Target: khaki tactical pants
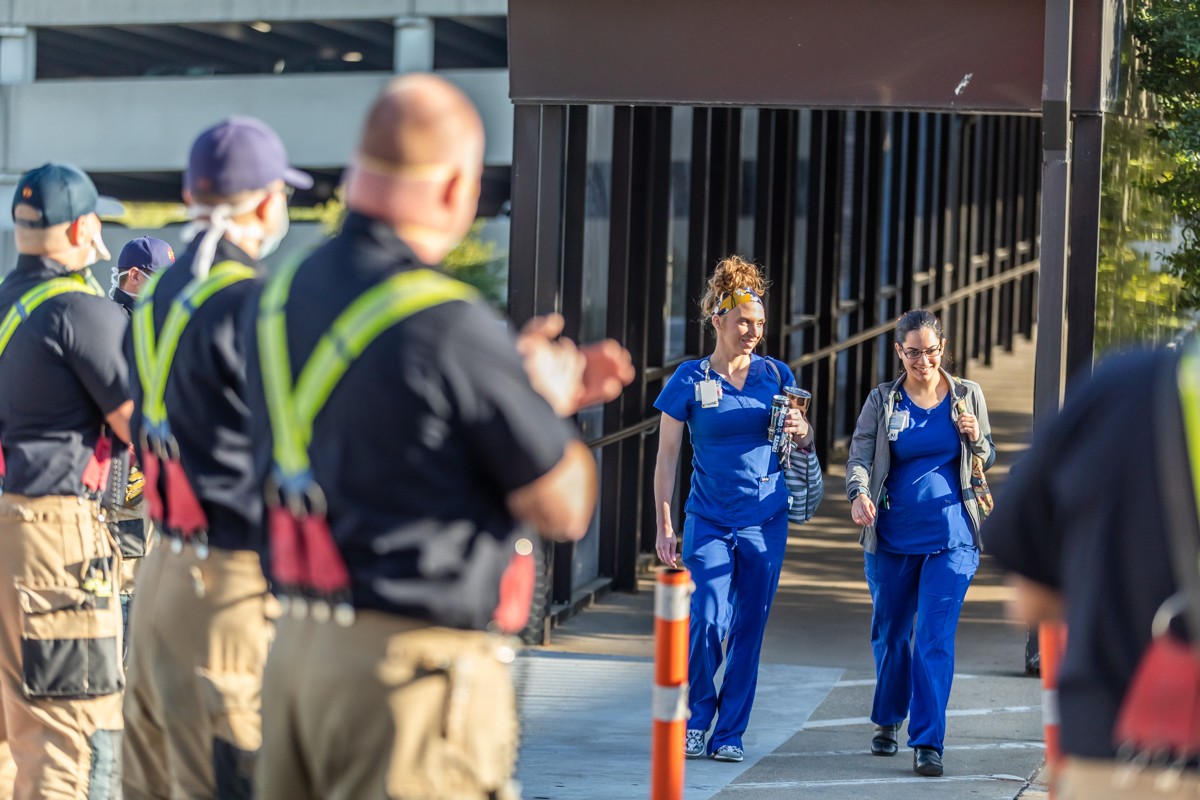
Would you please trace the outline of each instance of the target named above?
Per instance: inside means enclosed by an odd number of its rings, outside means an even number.
[[[192,545],[175,554],[168,539],[160,539],[142,561],[137,600],[131,608],[129,682],[125,703],[125,799],[160,798],[219,798],[233,800],[249,796],[254,762],[261,743],[260,704],[262,673],[273,632],[274,600],[269,594],[256,552],[213,549],[202,561]]]
[[[1200,775],[1193,769],[1184,770],[1165,765],[1152,766],[1146,765],[1120,764],[1116,762],[1068,757],[1052,780],[1059,800],[1180,800],[1200,796]]]
[[[518,797],[512,782],[517,742],[516,702],[509,666],[514,656],[515,640],[479,632],[442,628],[379,612],[360,611],[352,627],[282,617],[265,676],[263,708],[264,743],[256,778],[256,799],[261,800],[502,800]]]
[[[73,496],[27,497],[9,494],[0,498],[0,701],[3,738],[11,754],[0,755],[0,797],[94,800],[120,797],[121,695],[124,679],[120,658],[122,631],[118,598],[120,561],[107,527],[100,522],[96,505]]]

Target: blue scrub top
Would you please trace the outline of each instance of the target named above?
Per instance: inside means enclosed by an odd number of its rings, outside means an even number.
[[[780,392],[780,382],[766,364],[766,359],[752,354],[745,386],[739,391],[712,370],[709,375],[721,385],[721,397],[717,407],[705,409],[695,397],[695,385],[704,379],[703,360],[689,361],[679,366],[654,403],[655,408],[677,420],[687,423],[693,449],[691,490],[684,510],[697,515],[718,525],[737,527],[758,526],[788,508],[788,493],[776,453],[772,452],[767,434],[772,397]],[[785,386],[795,385],[795,378],[786,364],[772,359]]]
[[[886,481],[887,501],[879,511],[877,527],[880,550],[898,554],[930,554],[949,548],[975,546],[960,486],[961,438],[951,418],[952,391],[933,409],[920,408],[901,390],[901,398],[894,408],[899,412],[909,412],[908,425],[891,444],[891,467]]]

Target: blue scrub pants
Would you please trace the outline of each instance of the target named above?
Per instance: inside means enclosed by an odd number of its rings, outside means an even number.
[[[956,628],[964,597],[979,562],[979,550],[972,548],[954,548],[931,554],[898,554],[881,551],[865,555],[865,572],[874,608],[870,633],[878,677],[870,720],[879,725],[898,724],[909,716],[908,747],[932,747],[942,754],[946,724],[946,711],[953,678]]]
[[[686,727],[708,731],[715,716],[718,722],[707,744],[710,755],[723,745],[742,746],[742,735],[746,730],[755,694],[763,635],[780,574],[787,541],[787,515],[785,510],[760,526],[737,528],[721,526],[692,514],[684,522],[683,560],[697,588],[691,599],[689,635],[689,703],[691,715]],[[725,674],[718,693],[714,678],[723,661],[722,644],[727,639]]]

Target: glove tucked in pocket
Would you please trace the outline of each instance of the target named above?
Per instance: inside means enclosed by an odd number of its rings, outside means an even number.
[[[28,698],[78,699],[110,695],[124,688],[124,678],[119,648],[120,614],[117,598],[113,596],[100,596],[76,587],[31,587],[18,580],[16,585],[21,609],[23,690]]]

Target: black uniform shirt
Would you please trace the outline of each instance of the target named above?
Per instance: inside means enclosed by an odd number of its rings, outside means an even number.
[[[516,524],[507,510],[506,495],[542,476],[560,461],[573,431],[530,386],[505,324],[480,302],[455,301],[418,312],[382,333],[348,370],[316,418],[310,451],[314,476],[328,498],[330,527],[351,572],[353,604],[463,628],[485,628],[497,604],[499,577],[511,555]],[[352,213],[342,231],[299,268],[286,305],[289,355],[294,378],[336,316],[366,290],[398,272],[424,266],[387,226]],[[271,436],[257,359],[258,344],[251,335],[247,348],[250,398],[258,481],[267,479],[271,462]]]
[[[125,313],[127,317],[131,317],[134,306],[136,302],[136,298],[118,287],[114,289],[112,298]]]
[[[1063,751],[1079,757],[1110,758],[1116,753],[1111,734],[1121,702],[1134,671],[1151,638],[1151,620],[1162,602],[1175,591],[1168,544],[1163,532],[1166,524],[1155,425],[1169,425],[1181,447],[1167,458],[1188,475],[1181,416],[1155,414],[1155,370],[1177,364],[1177,353],[1162,352],[1118,357],[1101,366],[1094,378],[1035,439],[1033,447],[1014,467],[1006,486],[997,494],[995,511],[981,528],[986,550],[1007,568],[1062,593],[1065,599],[1069,646],[1061,670],[1059,689]],[[1175,501],[1193,503],[1191,496]]]
[[[17,329],[0,360],[0,435],[7,467],[4,491],[16,494],[32,496],[80,494],[83,471],[91,457],[106,416],[129,399],[128,374],[120,343],[128,322],[120,309],[106,297],[72,292],[46,300]],[[0,319],[26,291],[47,280],[72,274],[62,265],[48,258],[20,255],[15,269],[0,285]]]
[[[209,544],[225,549],[258,549],[258,520],[262,513],[262,492],[253,479],[245,393],[245,361],[239,325],[242,304],[259,280],[246,280],[226,288],[209,298],[195,313],[180,338],[165,390],[165,403],[172,435],[178,441],[182,465],[207,517]],[[156,333],[161,331],[173,299],[193,280],[195,255],[202,237],[198,235],[181,258],[159,280],[153,296],[153,314]],[[129,359],[136,412],[133,427],[134,441],[140,446],[142,394],[130,334],[124,345]],[[214,264],[230,260],[261,270],[258,262],[225,238],[217,246]]]

